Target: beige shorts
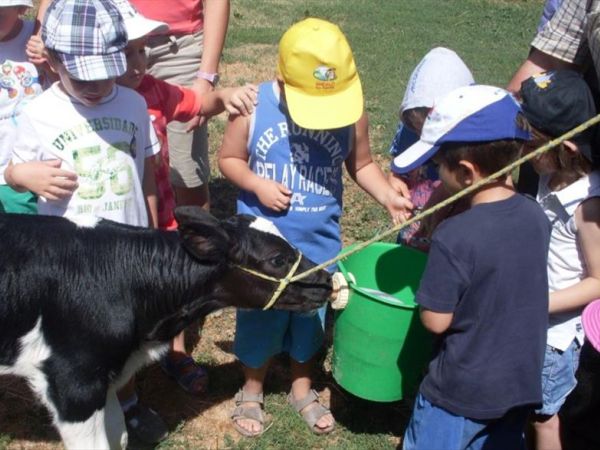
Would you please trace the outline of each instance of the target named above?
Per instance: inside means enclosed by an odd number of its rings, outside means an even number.
[[[203,34],[201,31],[193,34],[181,36],[159,36],[149,38],[147,44],[148,66],[148,73],[159,79],[184,86],[191,86],[196,79],[202,56],[203,44]],[[210,169],[208,153],[208,137],[206,124],[191,133],[185,133],[186,124],[181,122],[172,122],[167,125],[170,162],[170,178],[173,185],[179,187],[198,187],[208,182],[210,175]]]

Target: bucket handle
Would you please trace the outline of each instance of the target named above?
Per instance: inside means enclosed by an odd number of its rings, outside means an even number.
[[[346,279],[351,289],[355,290],[366,296],[371,298],[379,302],[392,306],[408,309],[415,309],[415,306],[407,304],[401,300],[385,292],[374,289],[361,287],[356,284],[356,279],[353,274],[340,267],[341,271]]]

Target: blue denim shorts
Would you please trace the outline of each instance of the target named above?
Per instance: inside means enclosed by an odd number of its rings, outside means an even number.
[[[558,413],[570,392],[575,388],[577,382],[575,376],[579,361],[581,345],[575,339],[565,351],[561,351],[548,345],[546,347],[542,378],[543,405],[541,409],[536,410],[535,413],[539,415],[547,415],[551,416]]]
[[[403,450],[525,450],[524,430],[530,409],[526,407],[514,408],[501,418],[490,420],[477,420],[455,415],[448,411],[432,404],[420,393],[416,398],[414,410],[403,439]]]
[[[302,363],[306,362],[312,358],[322,346],[324,339],[324,321],[326,308],[322,307],[317,311],[310,313],[300,313],[278,310],[254,310],[238,309],[236,317],[236,332],[234,342],[234,353],[245,366],[252,368],[262,367],[270,357],[281,352],[286,352],[296,361]]]

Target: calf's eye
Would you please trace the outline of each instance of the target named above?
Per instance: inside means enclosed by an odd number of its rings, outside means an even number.
[[[283,254],[282,256],[281,254],[274,257],[269,260],[270,264],[271,264],[276,267],[281,267],[286,265],[287,263],[287,259]]]

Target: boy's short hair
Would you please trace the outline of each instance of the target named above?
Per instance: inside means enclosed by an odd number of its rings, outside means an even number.
[[[56,0],[50,4],[45,15],[42,27],[42,38],[46,48],[52,50],[72,78],[86,81],[115,79],[126,72],[126,59],[123,50],[127,44],[128,39],[122,18],[114,4],[109,0]]]
[[[286,31],[280,40],[279,47],[278,74],[283,82],[286,101],[292,120],[303,128],[320,130],[340,128],[357,122],[363,112],[363,97],[361,84],[350,46],[339,27],[327,21],[315,18],[308,18],[295,24]]]
[[[540,73],[529,78],[522,83],[520,94],[522,101],[522,109],[525,116],[532,126],[551,138],[555,138],[564,134],[579,125],[594,117],[596,113],[595,103],[590,89],[581,75],[575,71],[567,69]],[[569,139],[577,144],[579,150],[588,160],[592,162],[592,150],[591,143],[595,127],[591,127]]]
[[[481,85],[473,85],[456,89],[439,101],[429,114],[425,122],[419,141],[395,158],[393,162],[393,170],[398,173],[406,173],[420,166],[435,155],[444,144],[472,144],[489,143],[495,141],[526,141],[530,139],[529,127],[525,120],[518,120],[521,110],[519,105],[509,92],[500,88]]]
[[[486,142],[474,142],[452,143],[442,144],[436,155],[438,162],[445,165],[450,170],[454,170],[458,168],[461,160],[465,160],[470,162],[477,166],[482,175],[490,175],[502,169],[516,160],[520,157],[524,145],[523,141],[514,139],[505,139]],[[527,129],[528,125],[526,120],[520,113],[515,120],[521,124],[517,126]]]

